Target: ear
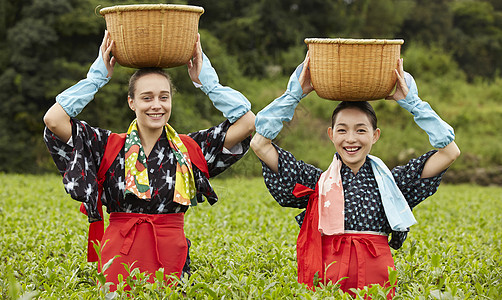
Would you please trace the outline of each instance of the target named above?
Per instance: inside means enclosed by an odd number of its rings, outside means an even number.
[[[332,142],[333,140],[333,129],[332,127],[328,127],[327,131],[328,137],[329,137]]]
[[[375,129],[377,130],[374,130],[373,136],[373,140],[372,144],[374,144],[379,140],[381,132],[379,128]]]
[[[135,111],[134,101],[129,95],[128,97],[128,104],[131,110]]]

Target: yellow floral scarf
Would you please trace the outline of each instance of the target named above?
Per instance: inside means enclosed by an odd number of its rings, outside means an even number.
[[[135,195],[139,198],[148,201],[151,199],[151,191],[149,183],[147,163],[147,159],[140,140],[136,120],[134,120],[128,129],[125,144],[125,176],[126,186],[125,195],[131,193]],[[182,205],[196,205],[195,195],[196,191],[192,166],[187,149],[174,129],[169,124],[165,124],[165,129],[167,138],[177,161],[174,196],[173,201]]]

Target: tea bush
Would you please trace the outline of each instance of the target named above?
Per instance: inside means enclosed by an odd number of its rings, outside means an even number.
[[[212,183],[221,200],[213,207],[205,203],[189,210],[186,216],[186,236],[192,240],[191,255],[193,276],[181,280],[176,287],[165,287],[162,282],[145,283],[137,270],[130,270],[138,276],[131,291],[120,290],[114,294],[106,294],[106,289],[99,289],[96,283],[100,277],[93,264],[86,263],[87,218],[78,211],[79,204],[65,194],[60,177],[53,175],[38,176],[0,174],[0,220],[3,225],[0,230],[0,299],[128,299],[132,297],[142,299],[351,299],[331,284],[312,292],[296,282],[296,239],[299,229],[293,217],[301,210],[282,208],[269,195],[261,178],[242,178],[214,179]],[[502,188],[467,185],[442,185],[436,194],[413,210],[419,223],[412,227],[409,237],[402,249],[393,252],[397,268],[398,283],[396,299],[497,299],[502,293],[501,271],[502,227]],[[378,286],[367,290],[377,299],[384,299],[385,291]]]

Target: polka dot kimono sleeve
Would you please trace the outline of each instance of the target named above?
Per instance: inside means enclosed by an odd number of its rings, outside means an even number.
[[[436,176],[428,178],[419,178],[426,162],[433,154],[437,152],[436,150],[432,150],[415,159],[411,159],[405,166],[398,166],[391,170],[397,184],[407,201],[411,209],[432,195],[437,191],[443,175],[447,171],[445,170]]]
[[[278,164],[279,172],[277,173],[273,172],[266,164],[262,162],[262,170],[265,183],[270,193],[273,197],[281,206],[297,208],[306,208],[308,203],[309,196],[306,196],[298,198],[292,194],[294,188],[297,183],[315,190],[315,186],[322,172],[319,168],[313,166],[302,161],[298,161],[290,152],[282,149],[274,144],[279,154],[279,159]]]

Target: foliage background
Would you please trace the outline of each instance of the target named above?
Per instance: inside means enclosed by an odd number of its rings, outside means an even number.
[[[169,2],[202,6],[206,10],[199,21],[203,47],[217,70],[223,84],[231,86],[245,94],[252,102],[255,113],[283,92],[289,75],[302,60],[307,49],[303,41],[307,37],[393,38],[405,38],[402,50],[406,69],[416,77],[422,98],[430,102],[440,115],[455,128],[457,140],[463,155],[452,167],[445,180],[451,182],[475,182],[481,184],[502,184],[502,140],[499,132],[502,119],[502,80],[500,74],[502,63],[502,2],[495,0],[317,0],[310,1],[290,0],[225,0],[213,1],[194,0]],[[1,0],[0,5],[0,172],[31,173],[56,172],[43,143],[43,114],[54,103],[55,95],[83,78],[95,58],[106,24],[97,11],[102,7],[121,4],[163,2],[158,1],[63,0]],[[313,93],[302,102],[295,118],[277,139],[277,143],[291,151],[300,158],[325,169],[334,151],[324,133],[335,102],[320,99]],[[430,149],[426,136],[414,123],[410,115],[392,102],[374,101],[383,133],[381,141],[375,146],[373,154],[381,157],[392,167]],[[112,80],[96,95],[96,99],[78,116],[92,125],[123,133],[133,116],[125,103],[128,77],[134,70],[118,66]],[[187,74],[185,66],[169,70],[179,91],[175,97],[174,112],[170,123],[181,132],[200,130],[223,120],[222,116],[211,104],[203,93],[193,87]],[[228,174],[260,175],[260,167],[252,154]],[[305,143],[316,146],[305,149]]]

